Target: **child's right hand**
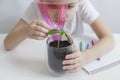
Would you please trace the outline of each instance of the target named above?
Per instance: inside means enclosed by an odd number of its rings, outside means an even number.
[[[49,25],[48,24],[44,22],[39,20],[37,20],[33,21],[31,24],[27,25],[29,26],[27,27],[25,32],[27,33],[28,37],[33,39],[40,40],[45,39],[47,36],[48,31],[51,30]]]

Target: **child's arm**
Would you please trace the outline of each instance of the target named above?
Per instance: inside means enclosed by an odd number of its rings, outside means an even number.
[[[85,61],[86,59],[85,63],[87,63],[91,61],[97,59],[95,58],[99,58],[107,53],[111,50],[112,50],[115,44],[114,39],[112,34],[104,23],[100,17],[98,17],[91,26],[94,31],[98,37],[99,39],[99,41],[95,44],[97,45],[95,45],[91,48],[87,50],[86,50],[82,53],[85,54],[85,59],[86,57]]]
[[[64,65],[63,68],[65,70],[69,72],[73,72],[77,71],[82,68],[82,66],[88,63],[89,62],[101,57],[102,56],[110,51],[114,46],[114,39],[112,34],[106,27],[106,26],[100,18],[98,17],[93,23],[91,26],[94,31],[98,37],[99,39],[99,40],[93,47],[86,50],[82,52],[79,51],[79,48],[76,47],[75,52],[74,50],[73,54],[70,54],[66,56],[66,60],[63,61],[63,65]],[[72,64],[67,66],[66,67],[66,63],[67,64]]]
[[[10,50],[14,48],[25,39],[29,37],[30,38],[39,40],[43,39],[48,35],[46,34],[50,29],[50,27],[45,23],[38,20],[34,21],[30,24],[27,24],[22,18],[18,23],[6,37],[4,41],[4,45],[6,50]]]

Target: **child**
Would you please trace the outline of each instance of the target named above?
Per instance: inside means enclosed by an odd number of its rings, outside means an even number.
[[[113,36],[99,16],[99,14],[95,9],[89,0],[41,0],[41,1],[51,3],[62,3],[62,4],[66,3],[68,4],[68,8],[66,17],[65,21],[68,23],[64,27],[70,31],[69,35],[78,35],[83,33],[84,31],[83,26],[83,22],[84,22],[90,25],[93,30],[96,34],[98,36],[99,40],[93,47],[82,52],[80,52],[78,47],[75,46],[75,49],[73,53],[65,56],[66,60],[64,60],[62,64],[63,64],[63,69],[67,71],[68,72],[75,72],[81,69],[83,65],[102,56],[113,48],[114,44],[114,41]],[[50,27],[48,24],[41,20],[40,15],[35,3],[40,1],[40,0],[34,0],[30,5],[24,15],[18,23],[7,36],[5,39],[4,44],[6,50],[10,50],[15,48],[17,46],[24,40],[27,38],[33,38],[31,39],[41,40],[46,38],[47,36],[47,32],[52,29]],[[54,16],[54,18],[52,17],[54,22],[56,22],[57,18],[58,17]],[[53,13],[53,15],[57,15],[54,13]],[[72,65],[66,65],[66,64],[70,64]],[[103,45],[104,43],[104,47]],[[83,54],[80,54],[81,53]]]

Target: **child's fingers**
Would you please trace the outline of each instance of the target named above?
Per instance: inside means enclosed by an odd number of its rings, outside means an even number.
[[[82,67],[79,67],[71,70],[67,70],[68,73],[71,73],[79,71],[81,68]]]
[[[47,34],[49,30],[40,26],[38,26],[34,27],[34,30],[37,31],[42,32]]]
[[[70,73],[78,71],[81,69],[81,64],[82,66],[81,61],[81,55],[79,49],[79,48],[74,45],[74,52],[71,54],[66,55],[66,59],[68,60],[64,60],[63,63],[63,69]],[[67,65],[68,64],[70,65]]]
[[[32,36],[31,37],[32,39],[41,40],[46,39],[44,37]]]
[[[66,57],[64,58],[69,59],[79,57],[81,55],[78,47],[74,45],[74,52],[70,54],[66,55]]]
[[[35,36],[42,37],[46,37],[48,35],[44,34],[46,33],[35,31],[34,30],[32,35]]]
[[[64,66],[63,67],[64,70],[73,70],[77,68],[81,67],[81,65],[79,61],[78,63],[70,65]]]
[[[50,26],[46,23],[42,21],[36,20],[38,21],[35,21],[36,24],[45,28],[48,30],[51,30]]]
[[[62,64],[64,65],[69,64],[75,64],[79,62],[80,62],[80,57],[79,57],[72,59],[64,60]]]
[[[74,53],[66,55],[66,59],[71,59],[76,58],[80,56],[80,53],[78,52],[74,52]]]

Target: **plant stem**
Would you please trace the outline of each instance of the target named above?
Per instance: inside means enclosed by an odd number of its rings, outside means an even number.
[[[70,41],[71,43],[70,36],[68,36],[65,32],[65,34],[69,43]]]
[[[60,46],[60,36],[58,36],[58,49]]]

